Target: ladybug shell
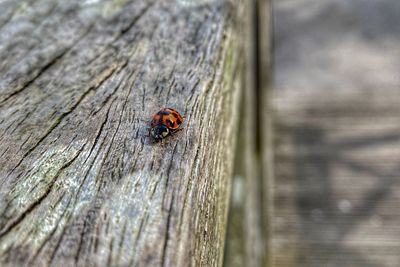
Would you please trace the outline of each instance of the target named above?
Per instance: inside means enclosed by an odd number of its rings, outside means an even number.
[[[183,121],[182,116],[175,110],[171,108],[164,108],[154,115],[151,124],[151,128],[155,127],[160,124],[166,126],[172,132],[176,131],[179,128]]]

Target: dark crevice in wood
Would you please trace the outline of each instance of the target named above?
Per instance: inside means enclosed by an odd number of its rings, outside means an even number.
[[[260,47],[260,35],[265,33],[260,33],[260,28],[259,21],[260,23],[260,18],[259,9],[259,5],[258,0],[255,0],[253,6],[254,10],[253,12],[254,16],[252,24],[254,29],[253,31],[254,41],[252,42],[253,46],[253,56],[255,65],[254,67],[255,73],[253,74],[254,84],[254,93],[255,97],[254,102],[254,108],[253,106],[255,117],[255,129],[254,133],[255,137],[255,147],[257,155],[260,155],[262,147],[262,137],[264,133],[262,133],[262,112],[263,90],[266,88],[263,88],[262,80],[263,75],[266,75],[266,70],[262,69],[261,61],[260,57],[262,53],[262,47]]]
[[[173,166],[174,161],[173,160],[176,150],[177,146],[177,143],[175,143],[174,147],[171,154],[171,160],[168,167],[167,172],[167,179],[166,186],[168,186],[169,180],[171,174],[171,170]]]
[[[159,184],[161,180],[162,179],[158,179],[155,184],[150,194],[150,199],[154,199],[153,198],[156,192],[156,188],[157,189]],[[151,164],[151,169],[153,169],[153,160]]]
[[[99,109],[94,111],[91,115],[93,117],[97,115],[98,113],[99,112],[106,106],[113,96],[115,96],[116,93],[120,87],[123,81],[123,79],[121,79],[119,83],[115,86],[113,90],[104,100],[100,105],[99,103],[100,108]],[[122,66],[121,67],[120,71],[121,71],[127,66],[128,62],[127,60],[126,63]],[[119,73],[116,74],[116,75],[117,76]],[[114,97],[113,102],[115,99]]]
[[[109,250],[108,250],[109,252],[107,262],[107,266],[112,266],[112,255],[113,247],[114,237],[112,237],[109,243]]]
[[[138,16],[134,17],[134,18],[128,26],[120,31],[120,36],[121,36],[125,34],[134,27],[140,18],[144,16],[147,12],[156,2],[157,1],[153,1],[153,2],[148,3],[148,5],[140,11]]]
[[[166,227],[164,243],[162,252],[161,261],[161,265],[164,266],[168,266],[166,260],[166,256],[167,252],[168,242],[170,238],[170,232],[169,234],[170,229],[170,225],[171,221],[173,204],[174,200],[174,193],[171,198],[171,199],[167,215]]]
[[[193,179],[189,178],[187,183],[186,188],[184,195],[182,209],[182,214],[185,214],[189,199],[188,196],[189,193],[192,189],[192,180]],[[192,173],[196,171],[197,166],[196,165],[198,161],[199,163],[199,157],[200,145],[199,143],[199,147],[196,148],[196,153],[195,153],[193,162],[191,168]],[[182,227],[184,216],[181,216],[179,222],[179,229],[182,229]],[[191,173],[190,177],[193,177]]]
[[[107,159],[110,152],[113,144],[114,142],[115,137],[119,130],[121,123],[122,113],[121,116],[120,115],[119,120],[116,128],[113,134],[109,145],[104,157],[103,162]]]
[[[111,103],[106,113],[105,117],[100,126],[99,130],[98,130],[95,138],[88,155],[83,164],[86,164],[87,160],[91,157],[92,153],[96,146],[99,140],[101,135],[103,132],[104,127],[108,121],[110,109],[111,109],[112,103]]]
[[[1,159],[7,152],[8,152],[10,148],[8,146],[0,156]]]
[[[96,230],[94,238],[93,249],[94,249],[94,253],[97,253],[98,251],[99,243],[100,231],[99,227],[101,226],[97,225],[96,226],[95,230]]]
[[[145,107],[145,100],[146,90],[143,86],[142,102],[142,111],[144,111]]]

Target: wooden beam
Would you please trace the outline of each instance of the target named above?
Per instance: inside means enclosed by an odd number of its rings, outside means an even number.
[[[0,265],[68,266],[218,266],[222,264],[227,212],[236,136],[242,65],[238,64],[244,40],[240,35],[240,13],[244,8],[241,1],[188,1],[115,0],[111,1],[5,0],[0,5],[0,37]],[[184,129],[156,144],[147,136],[150,117],[162,107],[175,107],[184,117]]]

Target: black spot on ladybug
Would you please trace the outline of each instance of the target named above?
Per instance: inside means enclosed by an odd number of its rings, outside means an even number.
[[[170,127],[174,127],[175,123],[169,119],[167,119],[167,125],[168,123]]]

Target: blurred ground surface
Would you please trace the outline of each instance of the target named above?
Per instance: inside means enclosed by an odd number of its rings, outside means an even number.
[[[275,28],[274,56],[275,66],[273,104],[276,113],[275,126],[275,168],[276,175],[275,186],[273,226],[273,262],[276,267],[292,266],[323,267],[333,266],[348,267],[396,267],[400,265],[400,0],[276,0],[274,4]]]

